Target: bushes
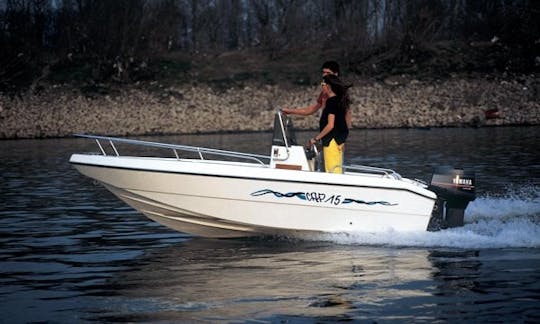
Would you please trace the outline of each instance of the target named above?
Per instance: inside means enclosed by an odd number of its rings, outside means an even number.
[[[259,61],[269,62],[273,65],[298,66],[316,69],[323,60],[336,59],[344,64],[344,70],[369,76],[373,75],[437,73],[446,74],[467,71],[528,73],[539,69],[540,29],[540,5],[539,1],[519,0],[496,2],[485,0],[472,1],[420,0],[415,1],[397,0],[389,1],[365,0],[353,1],[333,0],[282,1],[272,0],[77,0],[19,0],[3,2],[0,11],[0,92],[26,91],[38,81],[86,83],[114,82],[129,83],[141,80],[165,78],[181,80],[196,77],[202,81],[228,79],[229,64],[216,65],[211,62],[223,53],[242,53],[247,60],[256,55]],[[252,71],[245,69],[232,73],[243,78],[248,75],[261,76],[265,70]],[[284,79],[299,83],[312,82],[307,76],[292,77],[285,75]],[[212,64],[214,74],[205,79],[198,72]],[[275,76],[266,74],[268,78],[277,81]]]

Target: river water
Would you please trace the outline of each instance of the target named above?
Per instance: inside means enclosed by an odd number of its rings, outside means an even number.
[[[346,320],[367,322],[540,322],[540,127],[499,127],[472,129],[445,128],[426,130],[357,130],[352,133],[346,149],[346,160],[352,163],[392,168],[407,177],[428,180],[434,166],[449,165],[475,170],[477,182],[477,198],[467,209],[464,227],[435,232],[329,235],[308,240],[267,238],[224,240],[210,240],[172,231],[149,220],[120,201],[102,187],[78,174],[67,162],[71,153],[98,150],[94,142],[83,139],[64,139],[0,141],[0,315],[0,323],[49,322],[67,323],[90,322],[332,322]],[[271,133],[169,136],[142,139],[268,154]],[[306,142],[312,133],[299,133],[298,140]]]

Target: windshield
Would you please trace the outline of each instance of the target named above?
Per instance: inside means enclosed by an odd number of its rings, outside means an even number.
[[[293,124],[291,119],[278,111],[275,116],[274,125],[274,130],[272,142],[272,145],[284,146],[289,145],[287,146],[296,145],[296,139]],[[285,135],[287,139],[287,142],[284,141]]]

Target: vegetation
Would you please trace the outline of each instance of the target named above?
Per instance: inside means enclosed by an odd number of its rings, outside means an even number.
[[[415,0],[183,0],[0,0],[0,92],[7,93],[37,92],[42,85],[53,83],[70,83],[82,88],[105,89],[112,84],[129,84],[154,80],[166,83],[203,82],[219,86],[247,80],[258,80],[264,83],[278,83],[311,84],[318,81],[318,66],[326,59],[337,59],[348,74],[384,78],[390,75],[410,74],[417,78],[434,77],[443,78],[453,73],[497,73],[518,74],[536,72],[540,67],[540,1],[528,0]]]

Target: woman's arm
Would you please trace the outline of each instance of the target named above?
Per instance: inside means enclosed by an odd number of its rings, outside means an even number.
[[[329,133],[331,132],[334,127],[335,121],[335,115],[333,114],[329,114],[328,117],[328,122],[318,135],[316,136],[310,140],[310,145],[312,145],[323,138],[325,136]]]
[[[285,114],[292,114],[296,115],[307,116],[311,115],[317,111],[318,110],[319,110],[322,105],[320,103],[316,102],[311,105],[306,107],[305,107],[293,109],[292,108],[284,107],[281,111]]]

